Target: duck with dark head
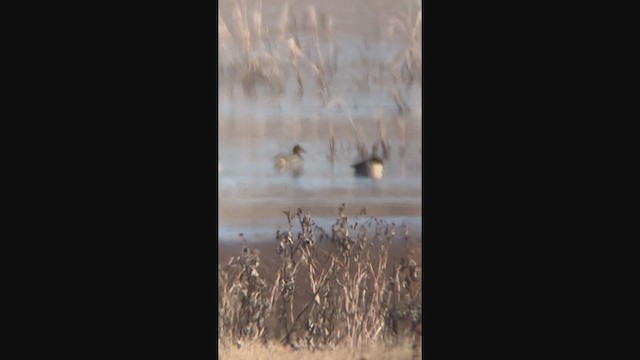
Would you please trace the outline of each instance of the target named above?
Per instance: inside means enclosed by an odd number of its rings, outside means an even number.
[[[360,162],[352,165],[354,169],[356,177],[367,177],[376,180],[382,179],[383,175],[383,160],[377,156],[377,146],[374,145],[372,151],[372,155],[364,160]]]

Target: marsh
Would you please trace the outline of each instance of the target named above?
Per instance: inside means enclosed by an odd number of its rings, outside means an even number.
[[[219,241],[235,241],[241,231],[249,241],[273,241],[276,231],[286,225],[281,215],[283,209],[308,208],[318,224],[326,226],[335,220],[336,204],[345,203],[352,216],[365,207],[369,215],[407,224],[419,240],[422,221],[422,74],[421,4],[415,1],[364,0],[346,1],[247,1],[221,0],[219,4],[218,119],[219,168],[225,170],[219,174]],[[383,140],[390,150],[384,162],[384,176],[376,181],[354,176],[352,165],[364,160],[362,148],[367,150]],[[296,175],[274,169],[273,159],[276,154],[290,151],[295,144],[304,146],[304,171]]]

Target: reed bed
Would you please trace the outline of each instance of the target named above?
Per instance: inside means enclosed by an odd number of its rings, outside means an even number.
[[[273,248],[278,255],[272,255],[268,265],[261,267],[260,251],[245,244],[239,254],[231,257],[227,263],[218,267],[218,338],[221,354],[232,349],[241,349],[248,344],[261,344],[263,350],[268,352],[276,348],[312,352],[342,349],[366,349],[373,345],[394,349],[407,348],[414,358],[420,356],[422,336],[422,275],[420,259],[416,254],[418,247],[411,238],[407,227],[367,216],[364,208],[355,222],[349,221],[342,203],[335,224],[328,230],[315,225],[310,213],[299,209],[295,212],[284,211],[289,227],[276,233]],[[389,256],[393,246],[402,248],[399,258]]]
[[[377,34],[376,42],[401,44],[398,54],[382,54],[378,51],[369,51],[371,40],[363,38],[364,49],[360,51],[360,60],[355,64],[349,64],[347,60],[338,61],[342,50],[339,39],[343,33],[335,28],[334,14],[319,10],[313,5],[302,6],[285,0],[277,9],[275,16],[265,19],[263,1],[232,0],[225,3],[230,7],[225,16],[219,11],[218,22],[219,59],[218,64],[219,88],[225,87],[230,100],[235,101],[237,87],[249,100],[264,96],[276,99],[284,99],[289,95],[296,95],[300,101],[308,95],[318,100],[319,112],[340,106],[347,114],[334,121],[348,121],[354,130],[355,137],[344,138],[349,135],[335,133],[333,121],[328,122],[330,137],[327,144],[329,161],[335,162],[340,138],[363,159],[374,154],[386,159],[390,158],[391,146],[385,135],[383,122],[377,119],[380,129],[378,138],[365,138],[360,127],[368,124],[357,124],[352,117],[350,110],[354,105],[348,95],[350,89],[345,87],[344,80],[337,85],[335,79],[350,79],[353,89],[365,93],[376,91],[387,95],[389,102],[396,105],[398,121],[387,121],[388,126],[397,126],[400,133],[406,132],[406,122],[411,120],[411,114],[420,113],[422,108],[412,104],[409,93],[412,87],[422,87],[422,11],[420,2],[409,1],[405,10],[391,14],[380,14],[379,24],[371,24],[372,32]],[[400,157],[406,155],[407,141],[403,141],[398,145]]]
[[[218,65],[221,82],[231,85],[241,83],[245,94],[253,98],[259,88],[266,92],[281,94],[293,83],[298,93],[304,94],[307,87],[314,90],[325,105],[336,96],[332,81],[340,67],[338,59],[340,48],[336,41],[336,33],[333,14],[325,12],[319,13],[312,4],[302,9],[295,8],[285,0],[271,30],[263,21],[263,2],[258,0],[251,8],[246,1],[236,0],[232,3],[231,17],[226,19],[218,12],[218,40],[221,51]],[[411,11],[390,16],[386,21],[387,29],[379,34],[380,41],[391,41],[404,44],[404,48],[389,61],[362,56],[358,67],[367,71],[360,77],[353,76],[353,85],[362,90],[368,90],[373,86],[388,87],[391,92],[398,82],[406,85],[421,84],[422,71],[421,8],[414,15]]]

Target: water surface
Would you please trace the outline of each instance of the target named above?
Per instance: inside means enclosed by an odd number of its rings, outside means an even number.
[[[291,2],[291,9],[297,20],[297,27],[289,26],[283,37],[267,30],[277,28],[277,19],[282,8],[283,1],[246,2],[249,15],[262,4],[262,38],[257,38],[258,31],[252,32],[252,47],[256,54],[263,52],[276,59],[284,87],[284,92],[273,91],[268,86],[258,85],[253,95],[245,93],[241,84],[243,57],[232,15],[233,1],[224,0],[219,3],[220,14],[234,37],[222,41],[218,67],[219,71],[218,126],[219,154],[222,170],[219,174],[219,241],[235,241],[242,232],[247,240],[266,241],[274,239],[276,230],[285,228],[287,223],[282,210],[308,209],[318,225],[327,228],[334,222],[340,203],[347,203],[347,214],[356,222],[375,216],[397,224],[406,223],[414,234],[419,237],[422,224],[422,145],[422,126],[421,81],[408,82],[393,77],[390,65],[410,44],[402,35],[385,36],[384,32],[396,15],[411,14],[413,19],[419,9],[413,1],[309,1]],[[380,127],[384,128],[384,137],[392,149],[390,156],[385,162],[385,177],[379,181],[355,177],[351,165],[361,160],[356,148],[355,125],[368,148],[380,138]],[[311,61],[323,61],[328,70],[333,58],[335,69],[327,76],[331,95],[323,98],[316,78],[310,68],[302,68],[304,92],[300,93],[286,41],[289,37],[296,37],[301,49]],[[273,165],[273,158],[277,153],[289,153],[296,143],[306,148],[304,171],[299,177],[277,172]],[[331,37],[317,41],[322,55],[318,57],[315,33],[302,25],[308,4],[314,4],[318,17],[327,13],[333,18],[334,30]],[[336,150],[332,159],[329,150],[330,128],[335,136]],[[397,93],[409,108],[402,113],[393,97]],[[362,207],[367,209],[367,216],[359,216]],[[337,100],[326,106],[331,99]]]

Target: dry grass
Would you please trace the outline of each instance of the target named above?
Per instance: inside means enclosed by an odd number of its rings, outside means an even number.
[[[365,356],[345,353],[354,349],[364,353],[373,346],[392,347],[391,353],[402,352],[403,347],[409,347],[409,353],[418,356],[421,351],[422,307],[421,265],[416,254],[416,245],[411,238],[407,227],[372,218],[366,219],[366,210],[362,209],[359,222],[349,223],[344,204],[339,209],[339,216],[329,232],[317,226],[309,213],[300,209],[295,213],[285,211],[289,226],[287,230],[275,233],[277,254],[261,272],[275,275],[268,277],[260,274],[261,255],[259,250],[244,246],[239,255],[231,257],[227,264],[218,266],[218,327],[220,348],[230,352],[243,348],[244,344],[262,344],[267,355],[274,351],[286,352],[282,346],[295,350],[307,350],[315,357],[315,351],[343,349],[345,356]],[[389,257],[393,246],[403,248],[399,259]],[[249,347],[247,354],[253,354]]]
[[[300,94],[304,94],[306,88],[314,81],[317,94],[325,105],[335,97],[331,82],[338,70],[337,53],[338,49],[334,41],[334,21],[331,13],[319,13],[312,4],[303,9],[296,9],[288,3],[284,1],[273,30],[264,26],[262,1],[254,2],[253,8],[248,7],[247,1],[235,0],[232,6],[231,19],[226,19],[219,13],[218,39],[225,58],[225,65],[221,65],[220,73],[235,74],[228,80],[241,83],[244,93],[253,98],[258,88],[265,88],[274,93],[284,93],[291,74]],[[394,84],[400,82],[407,85],[422,81],[422,53],[420,33],[422,18],[421,8],[390,17],[387,23],[387,39],[398,38],[406,46],[389,63],[381,63],[375,60],[362,62],[361,68],[379,69],[380,78],[390,78]],[[353,79],[359,89],[369,90],[373,83],[369,70],[360,78]],[[301,48],[299,37],[308,34],[312,40],[305,48]],[[297,24],[295,11],[301,12],[302,24]],[[379,80],[381,86],[388,86],[384,80]]]
[[[343,359],[372,360],[391,360],[414,359],[414,353],[410,343],[404,343],[398,346],[389,347],[378,344],[372,344],[366,347],[353,348],[346,346],[341,346],[337,347],[331,351],[294,350],[289,347],[271,343],[266,345],[258,342],[241,343],[229,346],[219,342],[218,359],[223,360],[231,359],[244,360],[271,360],[275,359],[290,360],[330,360]]]

